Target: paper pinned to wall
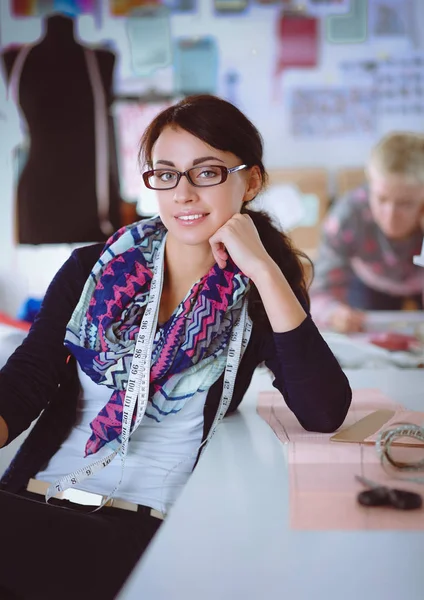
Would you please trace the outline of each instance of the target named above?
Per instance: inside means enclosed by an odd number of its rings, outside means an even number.
[[[377,74],[377,82],[379,114],[386,115],[402,114],[403,115],[413,114],[418,115],[424,115],[424,54],[417,54],[389,59],[381,62]]]
[[[176,41],[174,48],[174,92],[181,94],[193,94],[204,93],[215,94],[217,89],[219,60],[218,59],[218,48],[215,38],[209,36],[198,38],[182,38]]]
[[[135,10],[145,5],[149,5],[149,6],[162,4],[160,0],[109,0],[109,8],[111,15],[115,17],[128,16]]]
[[[280,73],[289,68],[316,67],[318,59],[319,29],[319,23],[317,18],[301,15],[283,13],[278,24],[277,33],[277,55],[276,74]]]
[[[219,12],[226,13],[234,13],[243,12],[247,8],[249,0],[213,0],[214,9],[218,14]]]
[[[278,228],[285,231],[288,231],[300,225],[303,220],[308,217],[307,210],[304,203],[302,194],[298,188],[294,186],[285,184],[278,184],[270,186],[251,203],[250,207],[254,210],[263,210],[271,217]]]
[[[327,16],[325,20],[325,26],[327,41],[331,43],[353,44],[358,43],[362,43],[366,41],[368,37],[368,0],[350,0],[350,11],[344,15],[335,15]]]
[[[101,0],[11,0],[10,4],[11,10],[11,14],[15,17],[33,17],[44,16],[56,12],[61,12],[71,16],[77,16],[83,14],[95,14],[99,8]]]
[[[169,9],[164,6],[145,6],[133,11],[127,19],[126,25],[127,33],[130,45],[132,69],[135,74],[141,76],[148,76],[158,68],[170,65],[172,60],[172,47],[169,17]]]
[[[301,87],[292,89],[290,110],[291,122],[291,129],[293,137],[314,138],[335,138],[357,136],[374,134],[376,127],[377,112],[376,97],[372,87],[327,87],[321,86],[319,87]]]
[[[415,36],[415,29],[416,25],[414,17],[414,3],[410,0],[369,0],[368,3],[369,20],[369,38],[408,38],[412,41]]]
[[[169,8],[173,12],[190,12],[196,9],[197,0],[163,0],[163,4]]]
[[[391,56],[378,60],[352,60],[340,62],[340,69],[342,77],[346,84],[355,85],[367,84],[373,88],[376,101],[377,117],[397,115],[424,115],[424,53],[411,51]]]
[[[124,101],[116,101],[113,106],[113,110],[115,118],[117,143],[118,147],[118,156],[120,191],[122,197],[128,201],[134,201],[140,198],[144,187],[137,158],[140,140],[146,128],[159,112],[171,104],[166,102],[148,103],[143,103]],[[152,210],[151,214],[156,211]]]

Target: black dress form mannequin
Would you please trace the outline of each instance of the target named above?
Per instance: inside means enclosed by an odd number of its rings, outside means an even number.
[[[109,189],[105,212],[109,227],[103,226],[99,217],[96,160],[96,133],[95,96],[93,90],[93,76],[90,77],[87,62],[87,49],[75,40],[73,19],[60,15],[53,15],[46,19],[46,33],[42,40],[31,47],[24,60],[20,75],[16,78],[14,72],[19,62],[20,48],[7,50],[2,55],[6,76],[12,87],[17,79],[16,97],[27,123],[30,140],[29,156],[20,178],[17,191],[18,242],[27,244],[101,241],[107,238],[111,231],[120,227],[120,202],[116,170],[113,161],[115,154],[111,119],[104,110],[106,129],[103,147],[108,147],[109,152],[105,164],[104,178]],[[97,49],[88,51],[91,59],[95,61],[96,82],[107,109],[112,100],[112,87],[115,56],[110,50]]]

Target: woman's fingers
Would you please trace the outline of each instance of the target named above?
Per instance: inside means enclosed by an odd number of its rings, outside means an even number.
[[[212,251],[214,258],[218,265],[221,269],[225,267],[228,259],[228,255],[222,242],[214,241],[216,242],[210,241]]]
[[[247,277],[252,278],[257,270],[258,262],[264,262],[271,260],[262,243],[256,228],[250,216],[243,214],[237,213],[221,226],[209,240],[214,257],[220,268],[224,268],[229,256],[238,267]]]

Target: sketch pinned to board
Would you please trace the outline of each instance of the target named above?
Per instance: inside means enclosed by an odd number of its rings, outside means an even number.
[[[134,74],[140,76],[149,76],[158,68],[170,65],[172,61],[172,43],[169,18],[169,9],[164,6],[144,6],[134,10],[126,20],[126,29],[131,51],[131,63]]]
[[[169,8],[173,12],[193,12],[196,8],[197,0],[163,0],[163,4]]]
[[[180,94],[215,94],[217,89],[219,61],[218,46],[215,38],[211,36],[204,37],[184,38],[180,38],[175,41],[173,54],[174,76],[174,92]]]
[[[291,132],[294,137],[311,138],[336,138],[369,135],[375,134],[376,122],[376,100],[371,88],[365,87],[304,87],[292,89],[291,97]]]
[[[415,37],[415,31],[414,4],[412,0],[369,0],[368,5],[368,12],[369,38],[408,38],[412,41]]]
[[[416,56],[394,59],[389,59],[381,63],[378,70],[376,85],[377,90],[379,111],[385,115],[424,115],[424,55],[416,55]]]
[[[112,17],[116,17],[129,16],[134,10],[138,10],[140,7],[148,5],[151,6],[157,6],[161,4],[159,0],[109,0],[109,7],[110,13]]]
[[[330,15],[325,17],[325,30],[327,41],[334,44],[359,43],[364,43],[368,37],[368,0],[350,0],[350,9],[348,13],[339,15]]]
[[[100,9],[100,0],[23,0],[11,0],[10,5],[10,10],[13,17],[33,17],[44,16],[54,12],[61,12],[74,17],[84,14],[96,14]]]
[[[238,13],[243,12],[247,9],[249,4],[249,0],[213,0],[213,5],[216,13]]]
[[[386,116],[405,115],[420,116],[424,115],[424,53],[409,53],[405,55],[378,60],[360,61],[345,61],[340,64],[341,73],[345,83],[352,85],[368,84],[375,94],[377,105],[377,113],[379,117]]]
[[[287,15],[283,12],[277,24],[276,73],[280,73],[292,68],[313,68],[317,66],[319,53],[319,22],[317,18],[296,14],[289,14]]]
[[[131,16],[134,10],[138,10],[140,7],[157,6],[162,5],[166,7],[172,12],[192,12],[196,10],[197,6],[197,0],[109,0],[109,9],[112,17]],[[88,0],[78,0],[81,1],[85,2]],[[101,0],[96,0],[100,2]]]
[[[147,188],[144,188],[137,159],[140,141],[144,131],[157,114],[169,106],[171,102],[144,103],[132,101],[118,100],[113,103],[113,110],[118,150],[118,157],[120,192],[124,199],[131,202],[140,199],[141,194],[146,192]],[[155,211],[144,210],[150,215]],[[142,209],[147,209],[144,201]]]

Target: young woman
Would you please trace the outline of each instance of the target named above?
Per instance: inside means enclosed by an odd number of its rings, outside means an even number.
[[[335,203],[324,223],[322,236],[314,271],[315,278],[311,288],[312,313],[318,324],[341,332],[355,332],[363,328],[367,310],[400,310],[408,304],[417,308],[422,308],[423,270],[413,264],[413,256],[421,252],[424,227],[424,135],[408,133],[392,133],[382,139],[372,150],[366,171],[368,179],[368,186],[356,189]]]
[[[308,314],[308,297],[299,258],[287,239],[273,227],[265,215],[248,211],[246,205],[260,192],[266,181],[261,136],[249,120],[234,106],[213,96],[190,97],[160,113],[149,127],[142,140],[140,157],[146,186],[156,190],[160,216],[121,229],[104,245],[93,245],[75,251],[53,280],[29,336],[0,372],[0,408],[3,444],[13,439],[45,409],[2,480],[4,492],[0,492],[0,515],[3,545],[8,555],[0,561],[0,584],[24,598],[77,598],[79,585],[103,598],[113,598],[171,507],[225,411],[234,411],[242,400],[256,367],[264,361],[274,375],[274,383],[305,429],[330,433],[342,424],[350,404],[351,392],[347,379]],[[96,510],[80,504],[77,494],[82,490],[103,501],[113,493],[112,504]],[[49,498],[68,487],[69,500]]]

